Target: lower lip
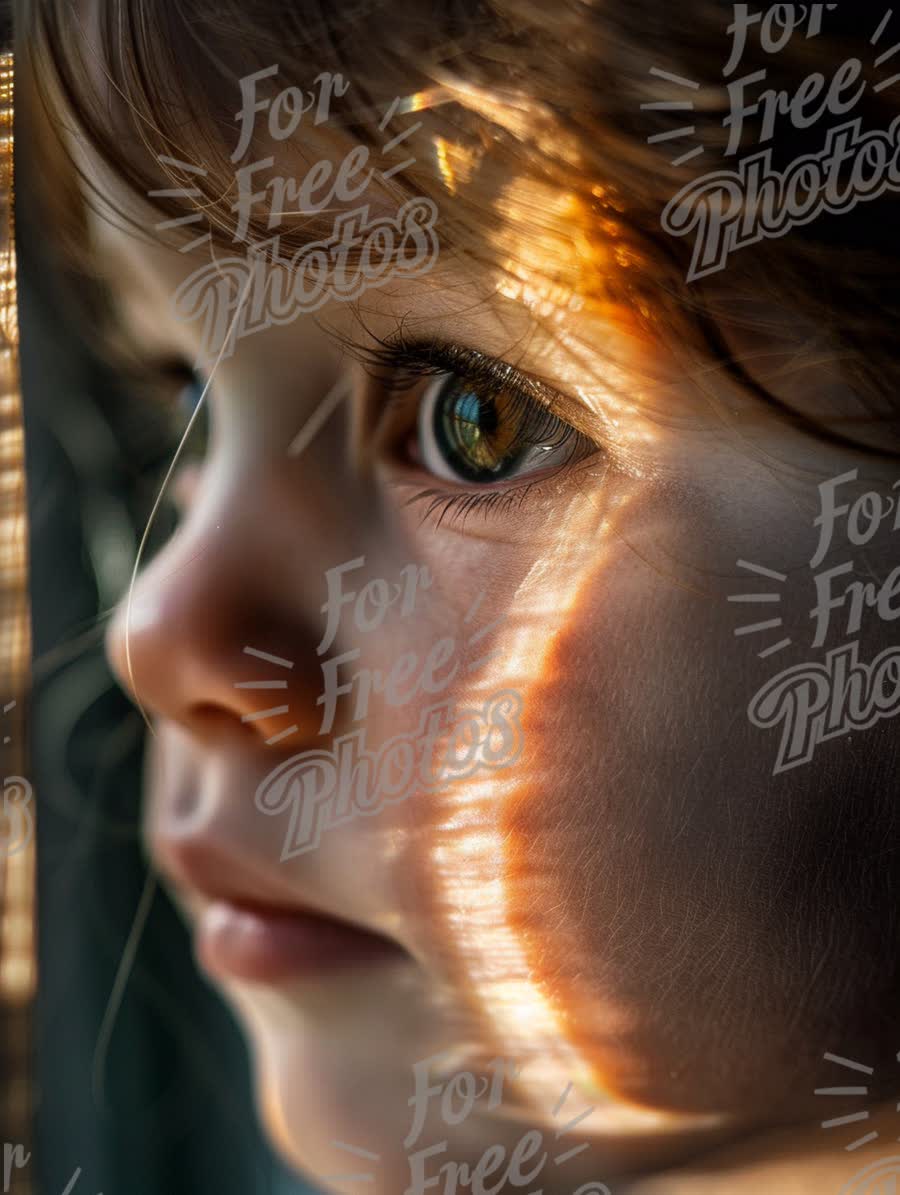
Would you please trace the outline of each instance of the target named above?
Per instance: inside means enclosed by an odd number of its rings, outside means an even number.
[[[344,968],[363,967],[405,957],[401,948],[385,939],[331,919],[309,914],[243,907],[223,901],[215,901],[203,910],[196,925],[196,948],[198,960],[206,972],[215,977],[270,984],[319,975]]]

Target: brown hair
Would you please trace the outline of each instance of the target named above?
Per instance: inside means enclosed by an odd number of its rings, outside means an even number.
[[[686,282],[692,246],[662,231],[660,213],[679,188],[721,160],[729,102],[722,70],[731,48],[727,27],[733,9],[710,0],[664,6],[651,0],[447,0],[424,7],[412,0],[304,0],[286,6],[261,0],[105,0],[90,18],[70,0],[22,0],[23,67],[35,100],[35,151],[49,163],[36,173],[53,181],[54,226],[71,256],[83,238],[73,192],[60,187],[58,164],[69,155],[62,130],[69,112],[105,161],[140,195],[159,187],[158,155],[204,164],[202,179],[168,168],[175,187],[189,181],[223,245],[230,243],[235,103],[240,77],[277,61],[280,69],[271,92],[321,71],[340,72],[353,83],[339,109],[344,133],[378,146],[377,116],[394,96],[415,96],[430,117],[405,145],[417,161],[392,181],[398,196],[425,195],[439,203],[442,246],[511,267],[524,248],[546,234],[543,269],[548,285],[627,306],[646,332],[714,361],[769,404],[779,401],[732,355],[728,330],[740,327],[745,300],[796,315],[818,331],[872,419],[896,433],[898,373],[894,343],[898,313],[896,196],[890,192],[841,215],[825,214],[777,240],[764,240],[735,254],[714,285]],[[853,54],[869,69],[874,55],[870,39],[885,12],[867,1],[827,15],[818,37],[793,36],[777,55],[767,54],[750,38],[740,71],[767,69],[767,86],[793,93],[812,70],[830,77]],[[692,143],[705,148],[688,163],[673,166],[673,141],[652,139],[686,123],[683,114],[645,105],[684,98],[671,77],[693,82]],[[783,121],[771,143],[775,167],[821,149],[829,125],[819,120],[804,132]],[[521,176],[549,185],[569,197],[564,217],[529,204],[502,204],[504,183]],[[887,129],[894,111],[891,86],[877,93],[870,85],[856,111],[866,129]],[[833,441],[853,438],[845,429],[785,410],[786,418]],[[101,61],[117,103],[114,121],[95,83]],[[321,230],[306,220],[284,235],[300,243]],[[184,212],[184,199],[158,199],[159,210],[174,217]],[[751,146],[759,144],[759,116],[744,129]],[[272,234],[258,221],[249,236],[264,239]]]

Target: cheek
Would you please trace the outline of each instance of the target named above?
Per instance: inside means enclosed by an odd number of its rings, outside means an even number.
[[[704,1042],[687,1039],[703,1021],[698,1000],[736,960],[730,953],[753,927],[739,927],[740,911],[733,902],[746,861],[733,848],[747,819],[741,772],[749,756],[734,678],[716,663],[730,646],[725,629],[708,616],[707,602],[674,588],[622,544],[614,544],[559,635],[526,711],[527,779],[503,809],[501,833],[506,845],[504,874],[513,928],[567,1041],[586,1062],[598,1086],[634,1102],[688,1111],[721,1110],[721,1094],[708,1075],[685,1095],[685,1062],[704,1054]]]
[[[802,1018],[821,956],[822,891],[813,878],[833,855],[847,776],[815,772],[773,781],[771,755],[746,716],[747,701],[758,685],[756,653],[734,638],[735,610],[725,599],[744,582],[734,574],[739,557],[766,562],[767,519],[739,535],[726,525],[719,505],[706,519],[680,520],[636,503],[632,526],[623,518],[613,533],[569,541],[591,547],[561,558],[520,580],[511,611],[541,611],[536,619],[510,617],[501,639],[504,675],[522,688],[523,753],[513,767],[482,785],[464,785],[430,802],[429,886],[461,979],[513,1052],[557,1054],[561,1066],[628,1101],[679,1112],[724,1112],[763,1118],[813,1091],[803,1052],[817,1025]],[[797,1057],[797,1082],[773,1099],[769,1077],[785,1057]],[[807,549],[799,523],[796,538],[780,540],[792,553]]]

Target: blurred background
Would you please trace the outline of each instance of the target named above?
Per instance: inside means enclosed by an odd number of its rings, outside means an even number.
[[[139,831],[143,721],[114,684],[104,658],[102,638],[109,611],[128,586],[138,542],[185,419],[127,395],[76,332],[29,198],[27,140],[18,137],[16,206],[22,366],[30,527],[34,694],[30,718],[31,770],[38,816],[39,989],[33,1030],[36,1044],[36,1118],[30,1174],[40,1193],[62,1195],[78,1167],[82,1172],[72,1195],[303,1195],[310,1190],[277,1164],[261,1137],[252,1105],[246,1052],[230,1015],[195,969],[187,935],[164,893],[149,890]],[[153,542],[170,533],[175,515],[167,507],[160,515]]]

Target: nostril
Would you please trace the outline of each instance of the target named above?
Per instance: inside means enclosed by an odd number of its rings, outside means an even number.
[[[201,737],[215,738],[226,734],[230,736],[241,733],[249,742],[258,736],[252,724],[243,720],[241,711],[236,705],[232,708],[210,701],[202,701],[191,704],[186,711],[186,718],[193,732]]]
[[[194,817],[201,805],[201,797],[197,788],[188,788],[178,792],[172,800],[171,805],[172,816],[182,822],[187,822]]]

